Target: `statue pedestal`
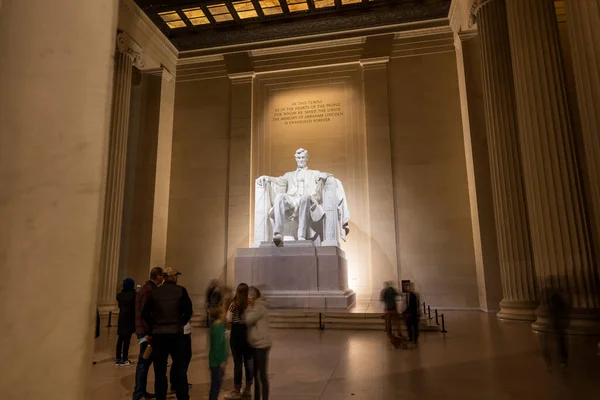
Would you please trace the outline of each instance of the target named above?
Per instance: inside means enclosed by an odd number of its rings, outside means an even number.
[[[242,248],[237,250],[234,275],[236,285],[242,282],[259,288],[271,307],[276,308],[323,309],[349,309],[356,303],[356,293],[348,287],[347,261],[344,253],[339,247],[331,246],[315,247],[311,241],[294,241],[285,243],[280,247],[275,246],[272,242],[262,242],[259,248]]]

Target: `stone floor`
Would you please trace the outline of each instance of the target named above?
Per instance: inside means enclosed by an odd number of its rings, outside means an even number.
[[[515,399],[600,399],[600,357],[597,353],[595,338],[585,340],[570,338],[570,363],[563,371],[558,366],[549,371],[541,357],[537,335],[533,335],[528,324],[498,322],[495,316],[477,312],[446,312],[448,332],[445,336],[439,333],[424,333],[418,349],[401,351],[392,348],[387,341],[384,333],[378,331],[300,330],[273,330],[274,343],[270,359],[271,398],[299,400],[384,399],[444,399],[504,400]],[[99,363],[93,367],[92,400],[113,400],[130,399],[136,366],[122,367],[113,366],[112,357],[116,328],[105,329],[96,344],[96,359]],[[189,373],[192,399],[206,399],[209,385],[206,345],[206,330],[197,328],[193,334],[193,358]],[[232,363],[227,370],[223,391],[232,389]],[[136,358],[137,345],[131,344],[132,359]],[[153,389],[153,377],[151,372],[149,389]]]

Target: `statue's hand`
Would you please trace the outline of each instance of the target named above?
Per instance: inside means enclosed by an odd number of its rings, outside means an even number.
[[[320,180],[325,181],[332,175],[327,173],[321,172],[318,177],[317,180]]]
[[[256,179],[256,183],[257,185],[262,187],[263,186],[268,182],[269,182],[269,177],[267,176],[262,176]]]

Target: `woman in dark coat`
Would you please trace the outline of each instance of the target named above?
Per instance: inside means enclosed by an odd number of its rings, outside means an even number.
[[[116,349],[116,365],[128,365],[133,364],[128,358],[128,353],[132,334],[135,333],[135,307],[136,293],[134,289],[135,285],[134,280],[130,278],[126,278],[123,282],[123,289],[117,296],[117,300],[119,309],[118,328],[118,339]]]

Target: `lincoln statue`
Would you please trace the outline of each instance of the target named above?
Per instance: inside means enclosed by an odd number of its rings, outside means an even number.
[[[334,225],[337,233],[338,222],[342,229],[341,235],[344,240],[349,231],[349,213],[345,194],[341,183],[330,174],[307,168],[308,151],[301,148],[295,152],[297,170],[285,173],[282,177],[261,176],[256,181],[256,189],[262,189],[270,185],[269,196],[272,207],[267,213],[272,225],[272,239],[275,244],[280,245],[289,238],[297,240],[323,240],[324,223],[324,219],[330,218],[329,225]],[[329,215],[323,205],[325,195],[329,198],[335,207],[333,207],[334,214]],[[255,220],[258,224],[267,222]]]

